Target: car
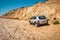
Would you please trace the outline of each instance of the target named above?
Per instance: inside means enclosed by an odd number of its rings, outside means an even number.
[[[46,17],[42,15],[38,16],[32,16],[34,17],[30,18],[29,23],[32,25],[34,25],[38,27],[38,26],[43,25],[47,25],[48,23],[48,21]]]

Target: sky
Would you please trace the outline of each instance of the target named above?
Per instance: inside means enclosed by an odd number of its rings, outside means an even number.
[[[4,14],[10,12],[8,11],[12,10],[23,7],[30,6],[34,5],[36,2],[45,2],[47,0],[0,0],[0,16]]]

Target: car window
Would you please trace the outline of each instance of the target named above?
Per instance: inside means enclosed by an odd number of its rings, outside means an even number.
[[[32,17],[32,19],[36,19],[36,17]]]
[[[39,16],[39,19],[45,19],[47,18],[43,16]]]

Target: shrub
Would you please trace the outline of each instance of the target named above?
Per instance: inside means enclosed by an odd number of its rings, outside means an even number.
[[[60,24],[59,21],[56,20],[52,23],[55,24]]]

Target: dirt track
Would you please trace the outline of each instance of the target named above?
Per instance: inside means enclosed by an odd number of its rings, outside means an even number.
[[[36,27],[32,25],[29,24],[28,21],[17,20],[11,19],[6,19],[0,18],[0,40],[60,40],[60,24],[58,25],[52,25],[46,26]]]

